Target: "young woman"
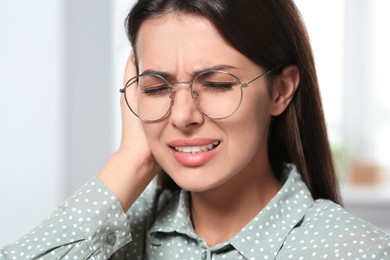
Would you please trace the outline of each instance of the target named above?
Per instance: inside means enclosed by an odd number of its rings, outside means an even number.
[[[191,0],[139,0],[126,19],[129,38],[133,47],[126,69],[122,100],[122,118],[123,124],[121,147],[111,157],[99,175],[63,204],[40,226],[14,244],[0,250],[0,257],[7,259],[146,259],[390,259],[390,238],[366,222],[349,214],[337,205],[340,201],[336,178],[327,137],[314,64],[308,37],[295,5],[289,0]],[[158,174],[158,185],[145,189]]]

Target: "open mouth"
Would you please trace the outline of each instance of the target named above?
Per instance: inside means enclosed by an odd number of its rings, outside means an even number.
[[[174,149],[178,152],[195,154],[197,153],[206,152],[210,151],[216,148],[220,143],[220,141],[216,141],[208,145],[200,146],[189,146],[171,147]]]

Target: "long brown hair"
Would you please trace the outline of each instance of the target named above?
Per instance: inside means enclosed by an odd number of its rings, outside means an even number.
[[[292,0],[148,0],[139,0],[131,10],[126,20],[126,26],[129,39],[135,49],[137,34],[142,23],[149,19],[154,19],[166,14],[177,13],[186,13],[206,17],[217,29],[226,42],[255,63],[267,69],[271,69],[279,66],[296,65],[300,72],[300,83],[292,101],[288,107],[281,115],[272,118],[269,131],[268,149],[273,169],[279,179],[283,161],[295,164],[307,186],[315,199],[322,198],[331,200],[340,204],[338,184],[328,139],[312,51],[305,26],[295,5]],[[159,176],[161,185],[165,188],[175,189],[179,188],[167,174],[163,173]],[[282,70],[275,70],[275,75]]]

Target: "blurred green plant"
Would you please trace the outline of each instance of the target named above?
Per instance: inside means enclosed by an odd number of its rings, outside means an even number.
[[[344,183],[347,181],[347,177],[349,173],[349,158],[350,156],[348,150],[344,144],[332,144],[331,148],[334,162],[335,166],[336,173],[340,182],[340,183]]]

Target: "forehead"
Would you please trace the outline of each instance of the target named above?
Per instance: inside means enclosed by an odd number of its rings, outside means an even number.
[[[136,48],[139,49],[157,42],[149,42],[152,40],[161,39],[157,44],[163,47],[165,43],[171,43],[168,45],[176,45],[172,40],[182,40],[178,43],[185,43],[194,42],[198,43],[206,39],[215,38],[223,42],[223,41],[213,24],[207,19],[203,17],[184,13],[174,13],[157,16],[144,21],[141,25],[137,35]],[[184,36],[192,36],[189,38],[184,38]],[[165,39],[170,39],[170,41],[166,42]]]
[[[141,26],[137,36],[136,47],[136,53],[138,58],[140,70],[149,69],[157,69],[161,68],[174,70],[175,69],[195,70],[210,66],[217,64],[227,64],[235,66],[239,63],[247,62],[244,56],[224,41],[213,24],[208,19],[198,16],[186,14],[169,14],[145,21]]]

